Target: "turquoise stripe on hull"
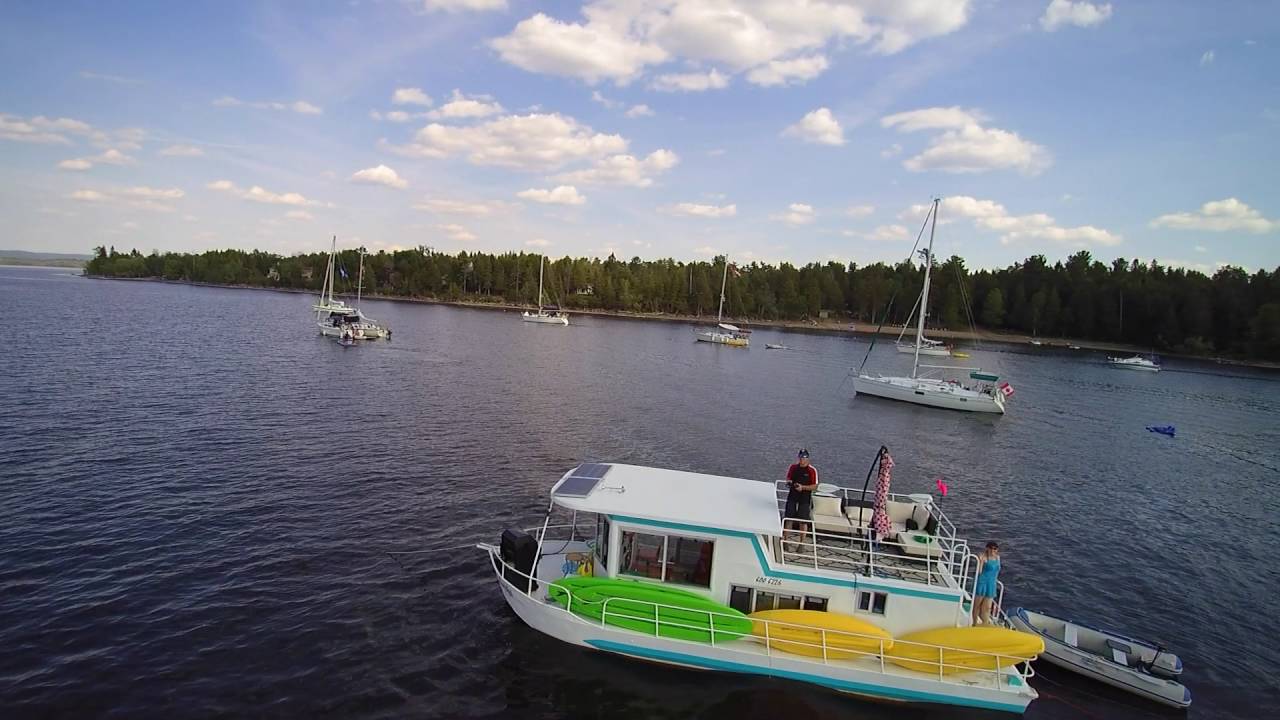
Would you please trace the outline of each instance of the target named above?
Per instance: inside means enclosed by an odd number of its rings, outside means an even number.
[[[913,702],[923,702],[992,710],[1021,714],[1025,712],[1025,705],[956,697],[920,691],[916,691],[837,679],[811,674],[747,664],[631,645],[607,640],[589,639],[586,643],[595,648],[637,657],[717,670],[780,677],[819,685],[842,691],[891,700]]]
[[[959,591],[949,594],[883,585],[867,580],[860,582],[770,569],[758,538],[752,533],[638,518],[627,516],[610,516],[612,520],[633,524],[677,530],[683,530],[708,534],[744,538],[750,540],[762,571],[766,576],[835,586],[877,590],[892,594],[955,602],[961,599]]]

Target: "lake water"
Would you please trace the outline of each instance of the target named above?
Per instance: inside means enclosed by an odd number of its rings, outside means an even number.
[[[1274,627],[1280,608],[1280,375],[1171,360],[1159,375],[1111,370],[1100,355],[987,346],[970,361],[1001,373],[1017,387],[1007,417],[978,417],[853,396],[845,374],[865,353],[865,340],[759,330],[748,351],[693,343],[692,325],[578,317],[569,328],[523,324],[514,313],[371,301],[364,310],[394,328],[394,340],[346,349],[315,334],[308,295],[73,278],[67,271],[0,267],[0,304],[5,310],[0,426],[0,707],[5,717],[235,717],[828,718],[974,717],[944,708],[903,709],[863,702],[792,682],[658,667],[571,647],[526,628],[508,611],[482,553],[464,546],[540,520],[550,483],[583,459],[618,461],[769,480],[779,478],[799,446],[809,447],[825,481],[859,487],[880,444],[893,451],[895,491],[929,491],[939,475],[951,485],[942,507],[971,540],[1002,542],[1008,607],[1023,605],[1166,641],[1185,659],[1195,718],[1275,717],[1280,656]],[[1028,718],[1139,718],[1161,713],[1159,708],[1044,666]],[[886,343],[871,356],[877,370],[910,368]],[[385,552],[428,550],[401,569]],[[1176,440],[1145,431],[1151,424],[1175,424]],[[765,351],[766,342],[786,342],[793,351]]]

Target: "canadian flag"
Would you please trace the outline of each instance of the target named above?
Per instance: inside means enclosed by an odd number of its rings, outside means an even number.
[[[999,391],[1007,398],[1013,395],[1015,391],[1013,387],[1007,382],[1002,382],[998,387]]]

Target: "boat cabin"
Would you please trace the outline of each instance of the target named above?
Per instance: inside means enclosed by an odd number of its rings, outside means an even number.
[[[889,537],[875,538],[870,528],[874,509],[845,489],[823,484],[814,498],[813,526],[781,517],[785,488],[759,481],[621,464],[580,464],[560,478],[551,491],[552,509],[569,513],[569,527],[551,525],[551,516],[533,538],[539,542],[539,579],[581,575],[630,578],[692,590],[746,613],[777,609],[833,611],[865,619],[896,636],[918,630],[969,625],[968,601],[977,570],[974,556],[929,495],[891,495],[886,509],[893,528]],[[585,541],[584,550],[569,559],[554,558],[555,567],[544,567],[567,534],[569,540]]]

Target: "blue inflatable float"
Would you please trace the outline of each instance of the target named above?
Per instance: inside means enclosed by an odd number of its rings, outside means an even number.
[[[1166,435],[1170,437],[1175,437],[1176,433],[1176,430],[1174,426],[1169,425],[1167,426],[1147,426],[1146,428],[1148,431]]]

